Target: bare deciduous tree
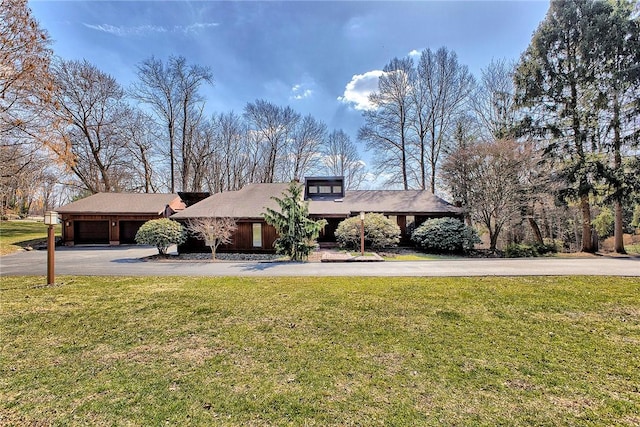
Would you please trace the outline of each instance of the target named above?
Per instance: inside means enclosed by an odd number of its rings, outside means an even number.
[[[385,66],[379,79],[378,91],[371,94],[369,99],[374,108],[363,112],[365,124],[359,131],[358,138],[366,143],[367,149],[374,153],[373,163],[379,171],[393,174],[389,184],[399,184],[405,189],[409,189],[409,140],[408,129],[410,122],[411,99],[410,99],[413,69],[413,62],[411,58],[399,59],[395,58]]]
[[[40,142],[40,136],[46,129],[46,125],[42,118],[42,110],[51,105],[52,80],[49,70],[51,54],[48,35],[38,24],[32,15],[26,0],[2,0],[0,4],[0,192],[2,196],[0,203],[0,212],[4,217],[7,208],[16,209],[22,214],[30,203],[24,201],[30,198],[36,171],[42,171],[46,155]]]
[[[343,176],[345,180],[345,189],[350,190],[358,189],[364,180],[365,176],[365,166],[359,156],[355,145],[344,131],[338,130],[329,134],[324,145],[323,155],[324,153],[323,161],[325,165],[325,170],[328,175]]]
[[[192,219],[188,223],[187,228],[192,235],[204,240],[206,245],[210,247],[212,255],[212,259],[216,260],[216,251],[221,244],[228,244],[232,242],[233,233],[237,228],[236,222],[232,218],[224,217],[211,217],[205,218]]]
[[[212,85],[213,79],[209,68],[196,65],[188,65],[185,58],[180,56],[176,57],[171,56],[165,65],[161,60],[152,57],[144,61],[137,66],[138,82],[134,83],[130,92],[133,98],[151,107],[161,124],[166,130],[166,135],[170,167],[170,190],[174,193],[176,182],[176,155],[178,155],[178,170],[183,191],[190,189],[191,175],[193,171],[194,146],[198,141],[196,134],[202,118],[204,99],[199,92],[202,85],[207,83]]]
[[[435,53],[429,49],[423,51],[417,66],[413,97],[414,103],[414,116],[412,121],[417,137],[419,167],[420,173],[420,188],[427,189],[426,177],[429,172],[429,188],[433,194],[436,190],[437,169],[441,153],[451,138],[456,120],[460,115],[463,107],[473,87],[474,81],[466,66],[459,64],[456,53],[442,46]]]
[[[48,48],[49,37],[32,16],[26,0],[3,0],[0,4],[0,133],[4,145],[8,134],[15,135],[16,131],[20,132],[33,133],[28,127],[33,124],[40,126],[37,115],[43,104],[49,103],[53,86],[51,77],[48,70],[52,51]]]
[[[482,69],[479,83],[472,95],[470,104],[478,120],[483,137],[487,139],[501,139],[512,137],[513,130],[516,123],[516,116],[514,106],[514,86],[513,81],[515,69],[515,64],[502,60],[492,60],[486,68]]]
[[[101,71],[86,61],[72,61],[58,60],[53,69],[56,86],[54,97],[58,108],[52,108],[50,112],[57,122],[58,141],[48,144],[59,159],[81,182],[86,189],[93,193],[104,191],[121,191],[127,189],[132,167],[128,141],[123,132],[133,111],[124,100],[124,91],[113,77]]]
[[[258,100],[253,103],[249,103],[245,106],[244,113],[252,140],[256,145],[257,163],[262,167],[253,180],[266,183],[285,181],[287,177],[277,168],[287,153],[287,145],[301,116],[289,107],[280,107],[264,100]]]
[[[251,161],[251,147],[248,142],[246,126],[239,115],[231,112],[224,114],[216,114],[208,121],[206,133],[212,140],[212,155],[209,159],[206,180],[208,190],[213,193],[238,190],[250,181],[254,171],[254,167]]]
[[[533,157],[530,147],[526,144],[518,143],[512,140],[502,140],[487,142],[478,142],[462,146],[450,155],[444,164],[443,169],[445,181],[454,194],[465,191],[473,220],[480,223],[489,231],[490,249],[495,252],[499,235],[505,225],[515,217],[519,217],[522,208],[526,202],[525,198],[526,194],[524,190],[526,186],[525,177]]]
[[[157,192],[159,187],[156,176],[163,172],[160,163],[159,154],[155,142],[157,135],[156,123],[146,114],[140,111],[132,111],[132,115],[128,119],[126,126],[122,128],[123,137],[127,139],[129,143],[127,147],[131,156],[133,161],[132,168],[132,181],[129,187],[131,190],[142,191],[146,193]]]
[[[285,161],[289,164],[288,171],[284,177],[284,181],[299,180],[303,178],[317,169],[322,144],[327,132],[327,128],[325,124],[315,119],[311,115],[307,115],[299,121],[293,132],[292,137],[288,145],[288,149],[289,153]]]

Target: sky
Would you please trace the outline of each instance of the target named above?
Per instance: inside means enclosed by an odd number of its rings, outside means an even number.
[[[464,65],[477,77],[492,59],[518,60],[547,11],[549,1],[281,1],[79,1],[31,0],[29,4],[34,16],[52,38],[54,54],[65,59],[86,59],[127,87],[136,79],[136,65],[152,56],[166,61],[170,55],[185,57],[188,63],[210,67],[215,83],[202,91],[207,100],[206,110],[211,113],[235,111],[240,114],[247,103],[262,99],[281,106],[290,106],[299,113],[311,115],[327,124],[330,131],[342,128],[356,142],[357,131],[363,124],[362,109],[366,107],[368,93],[377,87],[377,76],[390,59],[414,55],[427,48],[434,50],[444,46],[457,53],[459,62]]]

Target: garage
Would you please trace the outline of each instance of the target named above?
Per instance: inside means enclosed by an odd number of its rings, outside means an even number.
[[[147,221],[162,218],[166,218],[178,211],[184,209],[185,205],[177,194],[135,193],[99,193],[80,199],[56,209],[61,219],[63,244],[70,246],[78,244],[105,244],[114,245],[135,243],[135,236],[139,228]]]
[[[120,235],[120,243],[125,244],[135,244],[135,236],[138,230],[146,221],[119,221]]]
[[[109,221],[74,221],[74,244],[109,244]]]

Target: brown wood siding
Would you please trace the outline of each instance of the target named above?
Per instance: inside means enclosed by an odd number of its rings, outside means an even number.
[[[266,250],[273,250],[273,245],[278,236],[276,231],[274,227],[263,222],[262,230],[263,240],[263,248]]]
[[[237,222],[237,229],[233,237],[232,243],[220,247],[220,251],[235,252],[274,252],[273,243],[277,237],[277,234],[275,228],[261,221],[253,221],[249,222]],[[253,247],[253,223],[258,223],[262,224],[262,247]]]
[[[255,221],[242,221],[237,223],[237,228],[232,238],[232,242],[226,245],[222,245],[218,248],[218,252],[264,253],[274,253],[273,243],[277,237],[275,228],[261,221],[257,220]],[[182,253],[195,252],[209,252],[210,248],[204,244],[204,242],[191,236],[185,244],[179,246],[178,251]],[[253,247],[253,223],[258,223],[262,224],[262,247]]]
[[[68,245],[77,244],[87,239],[81,235],[77,235],[78,228],[75,224],[79,222],[98,222],[107,223],[108,230],[107,243],[117,244],[122,243],[135,243],[134,239],[137,228],[133,232],[133,228],[138,227],[147,221],[162,218],[162,215],[154,215],[146,214],[142,215],[128,214],[100,215],[98,214],[62,214],[63,242]]]
[[[236,232],[235,232],[231,243],[220,248],[221,249],[227,251],[239,251],[249,249],[253,249],[252,242],[252,223],[238,223]]]

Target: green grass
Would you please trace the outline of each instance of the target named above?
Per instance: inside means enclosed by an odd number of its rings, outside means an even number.
[[[477,425],[493,426],[640,425],[640,283],[637,278],[253,278],[140,278],[58,277],[63,286],[42,287],[42,278],[0,278],[0,425],[343,425]]]
[[[425,261],[436,260],[455,259],[459,259],[460,257],[445,255],[431,254],[425,253],[415,252],[413,253],[409,253],[391,254],[391,256],[385,255],[382,257],[387,261]]]
[[[635,244],[625,245],[625,249],[628,253],[633,254],[640,254],[640,243]]]
[[[0,221],[0,256],[19,251],[21,248],[43,242],[46,242],[47,236],[47,230],[48,226],[41,222],[24,220],[22,221]],[[60,225],[56,225],[56,236],[60,236],[61,232]]]

